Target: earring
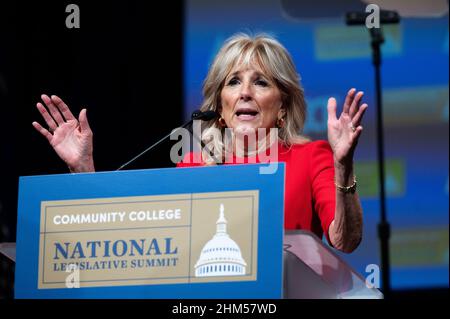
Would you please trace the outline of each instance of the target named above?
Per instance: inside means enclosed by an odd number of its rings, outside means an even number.
[[[226,127],[226,123],[224,119],[221,117],[220,117],[218,121],[220,126],[222,127]]]
[[[281,119],[277,119],[276,126],[279,128],[283,128],[285,123],[285,122],[284,118],[279,118]]]

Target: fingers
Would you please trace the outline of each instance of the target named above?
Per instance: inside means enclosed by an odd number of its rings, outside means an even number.
[[[87,110],[83,108],[79,115],[79,120],[81,132],[91,131],[91,129],[88,122],[87,117]]]
[[[43,117],[49,128],[50,132],[52,132],[67,121],[72,120],[77,120],[76,118],[62,99],[55,95],[53,95],[50,97],[44,94],[40,96],[45,104],[45,106],[41,103],[37,103],[37,107],[39,111]]]
[[[357,93],[352,101],[352,102],[349,109],[349,114],[351,118],[352,118],[359,109],[359,107],[362,97],[364,94],[365,93],[361,91]]]
[[[57,128],[58,125],[57,124],[52,117],[48,112],[46,108],[41,103],[37,103],[37,108],[43,117],[49,128],[53,131]]]
[[[65,120],[76,120],[76,119],[70,110],[68,106],[64,103],[62,99],[55,95],[51,95],[51,100],[56,106],[59,110],[63,116]]]
[[[358,112],[356,113],[352,119],[352,123],[354,127],[358,127],[360,124],[363,116],[368,107],[368,105],[366,104],[362,104],[359,108]]]
[[[333,121],[337,120],[336,114],[337,104],[335,98],[330,98],[329,97],[327,106],[328,116],[328,121]]]
[[[352,103],[354,96],[354,92],[355,94],[356,90],[357,89],[353,88],[348,91],[348,92],[345,100],[343,109],[343,113],[349,113],[350,107],[350,106]]]
[[[355,131],[353,136],[353,140],[356,144],[363,130],[363,127],[362,126],[358,126]]]
[[[40,133],[50,142],[53,136],[50,132],[43,127],[37,122],[33,122],[32,124],[35,129]]]
[[[51,115],[57,124],[58,126],[63,124],[65,121],[62,117],[61,113],[59,111],[53,103],[52,101],[47,95],[43,94],[42,96],[41,94],[41,98],[44,102],[50,112]]]

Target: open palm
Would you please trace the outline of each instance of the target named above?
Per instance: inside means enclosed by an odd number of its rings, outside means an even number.
[[[356,89],[351,89],[348,93],[345,100],[342,112],[338,119],[336,114],[337,104],[335,98],[330,98],[328,101],[328,140],[333,151],[335,161],[342,164],[352,163],[354,151],[363,128],[360,124],[365,111],[369,105],[365,104],[360,105],[363,92],[356,93]]]
[[[41,99],[45,102],[46,107],[41,103],[37,103],[37,107],[48,126],[48,130],[37,122],[33,122],[33,126],[45,137],[58,155],[69,167],[72,171],[82,171],[81,167],[86,167],[92,161],[93,145],[92,141],[93,135],[88,123],[85,109],[81,110],[78,121],[74,116],[66,104],[58,96],[53,96],[50,98],[46,95],[42,95]]]

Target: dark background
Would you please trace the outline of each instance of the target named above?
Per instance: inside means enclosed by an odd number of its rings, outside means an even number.
[[[87,116],[94,134],[94,156],[96,169],[100,171],[114,170],[179,125],[182,118],[182,41],[183,9],[181,1],[160,2],[157,6],[151,1],[75,1],[80,9],[80,29],[66,29],[66,6],[74,1],[4,1],[0,2],[0,223],[0,242],[15,241],[18,176],[67,173],[67,167],[58,157],[45,139],[30,124],[35,121],[45,124],[36,107],[41,94],[57,94],[67,103],[76,117],[82,108],[87,108]],[[130,165],[127,169],[166,167],[173,166],[169,157],[170,142],[166,142]],[[12,297],[13,269],[9,261],[0,257],[0,297]]]

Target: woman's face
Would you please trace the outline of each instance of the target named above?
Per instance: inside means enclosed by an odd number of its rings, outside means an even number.
[[[226,78],[221,94],[221,115],[228,127],[233,129],[235,133],[247,133],[254,132],[259,128],[271,128],[275,127],[277,119],[284,115],[284,109],[281,108],[282,104],[281,93],[277,86],[262,72],[260,68],[253,63],[248,66],[238,66],[234,68]]]

